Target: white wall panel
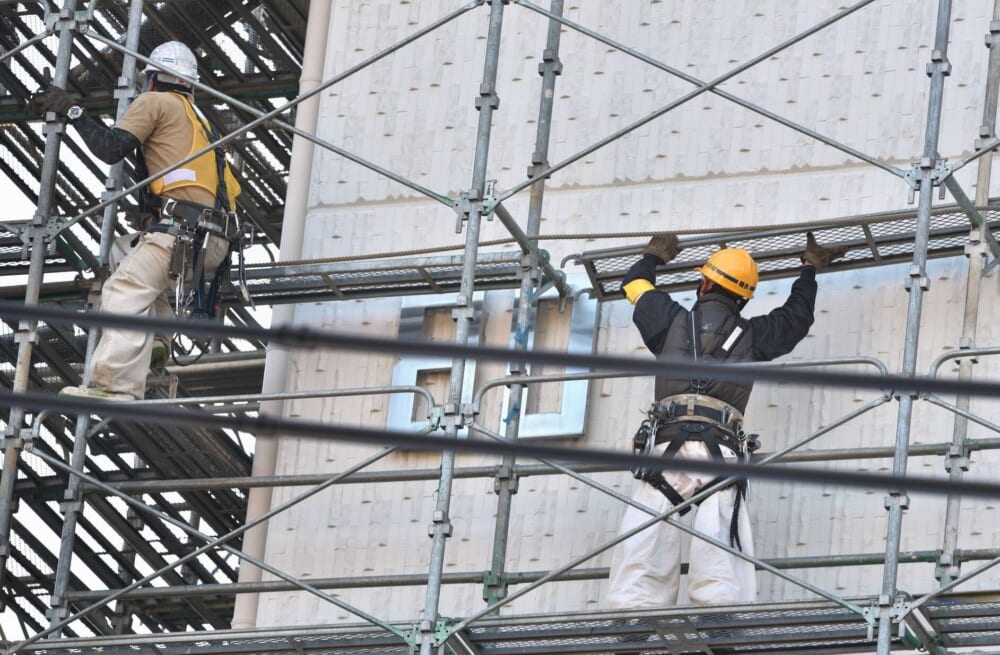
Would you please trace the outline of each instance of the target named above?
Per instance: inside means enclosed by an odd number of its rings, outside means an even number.
[[[762,226],[902,208],[907,190],[900,180],[708,93],[554,175],[546,193],[541,233],[548,235]],[[879,2],[728,81],[722,88],[905,169],[922,150],[934,3]],[[470,185],[477,115],[473,108],[482,72],[487,12],[479,9],[338,85],[323,95],[319,136],[453,198]],[[267,561],[306,578],[425,573],[431,547],[426,531],[435,502],[436,481],[340,486],[271,521]],[[617,3],[567,1],[566,15],[703,80],[711,79],[839,10],[841,1],[632,1]],[[327,152],[317,150],[304,258],[398,251],[461,243],[452,210]],[[692,86],[571,31],[564,30],[550,160],[555,163],[689,91]],[[880,491],[768,482],[754,484],[752,502],[757,551],[766,558],[883,552],[886,516]],[[906,318],[905,265],[819,276],[816,324],[790,358],[876,356],[895,371],[900,364]],[[622,504],[564,476],[525,477],[514,500],[507,570],[538,571],[558,566],[614,536]],[[545,20],[512,4],[506,14],[489,174],[503,190],[523,181],[534,145]],[[940,152],[952,160],[970,151],[980,123],[987,50],[981,46],[992,2],[977,0],[955,5]],[[335,1],[325,75],[334,75],[460,5],[445,1]],[[760,385],[755,389],[746,417],[770,452],[810,433],[879,396],[876,391]],[[455,482],[445,572],[488,570],[496,505],[492,479]],[[930,263],[920,345],[920,373],[940,354],[959,345],[967,261],[962,257]],[[600,380],[591,385],[587,434],[576,446],[627,449],[641,410],[652,398],[651,378]],[[388,385],[396,359],[363,353],[296,353],[289,383],[295,389]],[[399,300],[309,304],[297,308],[297,323],[333,330],[394,336],[398,327]],[[301,440],[283,437],[277,473],[336,472],[376,451],[367,447]],[[288,416],[373,427],[384,427],[388,400],[376,397],[290,402]],[[812,449],[888,446],[895,440],[896,401],[811,443]],[[504,609],[519,613],[600,608],[604,582],[550,584]],[[352,620],[345,612],[297,592],[262,597],[260,625]],[[423,607],[423,587],[337,591],[339,597],[383,618],[418,619]],[[903,550],[941,548],[944,500],[915,494],[904,522]],[[623,355],[645,355],[625,301],[603,304],[597,325],[597,351]],[[960,548],[990,548],[1000,542],[995,502],[968,498],[962,505]],[[792,571],[837,594],[877,594],[881,579],[879,566]],[[914,414],[913,443],[950,442],[953,419],[944,411],[918,401]],[[448,586],[444,589],[441,614],[459,616],[481,607],[481,585]],[[997,276],[984,279],[978,343],[996,344]],[[509,338],[510,306],[485,304],[484,341],[505,346]],[[555,263],[575,252],[636,241],[583,238],[542,241]],[[790,280],[763,283],[746,312],[764,313],[783,302]],[[808,598],[808,593],[770,575],[759,575],[761,600]],[[903,566],[899,587],[915,592],[934,588],[933,564]],[[436,468],[440,457],[401,451],[372,469]],[[891,459],[813,463],[834,470],[888,472]],[[1000,473],[1000,456],[975,452],[971,475],[990,479]],[[483,421],[499,430],[500,393],[492,391],[485,403]],[[913,458],[911,472],[943,476],[941,458]],[[628,472],[594,477],[626,494],[634,484]],[[997,422],[1000,403],[977,398],[972,409]],[[485,362],[477,371],[477,383],[503,375],[503,366]],[[523,193],[505,204],[523,224],[528,202]],[[975,374],[997,377],[1000,363],[984,357]],[[507,236],[496,222],[484,224],[483,240]],[[494,459],[462,456],[458,464],[494,464]],[[959,175],[972,196],[971,168]],[[275,491],[275,504],[300,490]],[[969,588],[995,586],[995,579],[982,578]],[[583,566],[607,566],[604,553]],[[973,425],[970,438],[991,436]],[[689,305],[694,292],[677,296]]]

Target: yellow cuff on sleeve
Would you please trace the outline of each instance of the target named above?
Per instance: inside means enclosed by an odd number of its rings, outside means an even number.
[[[623,286],[623,290],[631,304],[635,304],[641,295],[648,291],[655,289],[655,286],[648,280],[639,278]]]

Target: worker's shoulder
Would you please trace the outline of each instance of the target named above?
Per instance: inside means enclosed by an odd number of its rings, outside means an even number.
[[[137,111],[142,111],[154,113],[167,114],[177,113],[183,115],[185,112],[185,102],[181,95],[171,92],[148,91],[138,95],[130,109],[134,108]]]

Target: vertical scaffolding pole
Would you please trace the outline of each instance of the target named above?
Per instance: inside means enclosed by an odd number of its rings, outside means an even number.
[[[278,261],[296,260],[301,258],[315,143],[296,134],[293,139]],[[299,90],[300,96],[313,90],[321,83],[330,25],[331,2],[310,2]],[[268,343],[261,390],[263,394],[275,394],[286,390],[289,353],[287,344]],[[276,466],[279,438],[256,440],[251,476],[264,477],[274,475]],[[236,596],[232,625],[234,629],[255,627],[259,601],[259,594],[241,594]],[[315,134],[321,96],[317,94],[301,102],[296,111],[295,126],[307,132]],[[246,522],[250,523],[271,509],[273,488],[251,488],[247,501]],[[244,536],[243,549],[246,554],[261,560],[265,560],[268,523],[264,522],[248,530]],[[290,325],[294,322],[295,304],[274,306],[271,325]],[[238,582],[256,582],[261,580],[262,570],[244,560],[239,567]],[[284,410],[284,400],[269,400],[261,403],[260,414],[281,417]]]
[[[488,0],[490,12],[483,77],[475,103],[479,114],[474,160],[472,185],[462,204],[467,222],[462,279],[453,317],[456,322],[454,344],[463,346],[467,345],[474,314],[473,296],[482,216],[482,203],[484,195],[491,134],[493,113],[499,106],[496,83],[499,62],[500,40],[504,7],[508,0]],[[443,451],[436,506],[429,532],[433,540],[431,553],[423,619],[420,624],[420,655],[434,655],[446,541],[452,531],[449,514],[455,462],[455,451]],[[465,358],[455,358],[452,363],[447,400],[444,407],[446,439],[458,439],[458,429],[464,421],[461,400],[464,378]]]
[[[65,117],[59,116],[45,126],[45,147],[41,169],[37,209],[31,221],[31,247],[29,269],[24,302],[29,305],[38,303],[44,268],[44,259],[47,251],[46,228],[54,204],[53,198]],[[24,408],[13,406],[10,412],[3,445],[4,451],[2,474],[0,478],[0,588],[3,588],[11,549],[10,536],[14,499],[14,489],[22,445],[21,432],[25,416]],[[74,24],[77,0],[67,0],[58,15],[55,27],[59,34],[53,84],[65,88],[71,61]],[[37,340],[37,321],[21,321],[15,336],[19,344],[12,387],[14,393],[27,391],[34,344]]]
[[[966,247],[969,259],[961,341],[960,348],[974,348],[976,343],[981,281],[986,257],[990,252],[984,232],[989,229],[984,219],[970,234],[970,244]],[[989,50],[987,78],[982,122],[976,147],[994,138],[1000,79],[1000,0],[994,0],[993,16],[985,42]],[[961,496],[949,494],[947,502],[942,549],[935,572],[942,586],[947,585],[961,574],[956,555],[958,547]],[[951,481],[960,481],[969,465],[969,456],[966,444],[968,421],[963,415],[955,414],[952,445],[944,463]],[[993,155],[985,155],[978,160],[975,206],[982,207],[988,203]],[[971,380],[974,358],[968,357],[959,360],[959,380],[963,382]],[[967,411],[970,406],[970,396],[961,393],[956,400],[956,406]]]
[[[950,75],[950,65],[947,58],[951,5],[951,0],[939,0],[934,45],[927,71],[931,79],[923,154],[917,167],[919,199],[913,259],[906,282],[909,293],[909,299],[901,375],[912,376],[916,374],[920,322],[924,292],[929,286],[926,270],[930,220],[936,174],[937,154],[945,76]],[[889,513],[887,526],[886,553],[881,592],[878,601],[878,655],[889,655],[891,646],[903,513],[908,506],[908,498],[902,491],[895,491],[886,496],[885,505]],[[897,424],[893,471],[894,476],[904,476],[906,472],[914,397],[904,394],[900,399]]]
[[[517,490],[517,480],[514,473],[515,457],[505,456],[502,460],[495,479],[495,490],[498,498],[491,567],[484,581],[483,597],[488,605],[493,605],[507,596],[505,565],[512,499]],[[534,178],[549,165],[548,154],[556,77],[562,73],[562,65],[559,59],[561,24],[550,18],[546,44],[539,70],[542,80],[535,147],[528,176]],[[528,350],[528,336],[533,329],[537,311],[537,292],[540,272],[537,248],[522,257],[522,276],[514,328],[516,350]],[[525,385],[517,383],[510,385],[509,396],[512,409],[505,430],[505,439],[512,443],[517,441],[523,407],[520,402]],[[544,181],[540,181],[531,187],[526,233],[530,238],[539,234],[544,192]],[[510,375],[525,374],[526,363],[512,361]],[[562,17],[564,0],[552,0],[550,12]]]
[[[49,615],[50,625],[56,624],[70,614],[65,597],[71,575],[72,556],[75,543],[75,535],[79,517],[83,510],[83,497],[80,477],[70,475],[61,506],[63,520],[59,553],[51,598]],[[125,114],[135,94],[136,80],[136,61],[134,56],[126,54],[123,59],[122,73],[118,80],[116,95],[119,99],[115,117],[119,119]],[[99,278],[103,274],[115,234],[118,204],[114,201],[104,209],[98,260],[102,270],[97,272]],[[75,471],[83,471],[87,449],[87,437],[90,427],[89,415],[80,414],[75,425],[73,449],[70,462]],[[126,37],[126,47],[128,51],[138,50],[144,0],[131,0]],[[124,162],[118,162],[112,166],[105,184],[107,193],[113,194],[123,186]],[[96,345],[98,330],[92,329],[88,334],[83,381],[85,385],[89,383],[89,363]],[[55,630],[49,638],[59,638],[62,630]]]

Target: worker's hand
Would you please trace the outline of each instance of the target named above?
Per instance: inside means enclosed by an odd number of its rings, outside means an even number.
[[[54,113],[60,118],[65,118],[67,112],[70,107],[77,103],[77,100],[65,90],[55,85],[50,85],[43,91],[35,95],[30,99],[29,106],[31,110],[41,116],[50,111]]]
[[[817,243],[812,232],[807,232],[807,243],[805,251],[801,257],[803,264],[812,266],[818,271],[823,269],[836,259],[844,255],[849,249],[847,246],[835,247],[830,248],[821,246]]]
[[[646,247],[642,251],[643,254],[652,254],[658,257],[663,263],[667,263],[674,259],[680,250],[676,235],[671,233],[663,233],[653,236]]]

